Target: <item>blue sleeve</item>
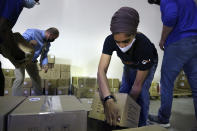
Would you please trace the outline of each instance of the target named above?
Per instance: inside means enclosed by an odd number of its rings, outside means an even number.
[[[172,27],[176,24],[177,20],[178,12],[178,8],[176,2],[172,0],[173,1],[170,1],[166,0],[166,1],[161,3],[161,7],[160,7],[161,9],[162,21],[165,26]]]
[[[48,56],[49,49],[51,45],[49,42],[49,45],[48,45],[43,57],[42,64],[43,65],[49,64],[48,63],[48,59],[47,54]]]
[[[29,30],[26,30],[23,34],[24,39],[29,42],[29,41],[33,40],[32,35],[33,37],[33,31],[32,31],[28,29]]]

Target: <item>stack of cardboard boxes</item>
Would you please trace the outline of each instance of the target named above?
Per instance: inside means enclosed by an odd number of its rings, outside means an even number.
[[[72,85],[74,89],[74,95],[79,98],[93,98],[94,95],[97,90],[98,90],[96,78],[86,77],[72,77]]]
[[[119,109],[120,121],[118,124],[118,126],[125,127],[138,127],[138,124],[140,112],[140,107],[131,97],[124,93],[115,93],[114,95],[117,101],[116,100],[116,105],[118,108]],[[95,93],[95,97],[94,97],[92,105],[92,109],[89,113],[88,117],[99,120],[104,121],[105,119],[104,109],[102,103],[100,99],[99,93]]]
[[[159,82],[153,81],[149,90],[150,96],[151,97],[159,97],[160,95]]]
[[[72,77],[72,85],[74,89],[74,95],[78,97],[79,98],[93,98],[96,91],[97,93],[98,89],[97,79],[92,77]],[[108,80],[109,86],[109,90],[110,88],[111,93],[117,93],[119,90],[120,84],[119,79],[113,79],[109,78]]]
[[[177,77],[174,83],[174,95],[191,95],[191,89],[187,78],[183,70],[182,70]]]
[[[15,79],[14,70],[15,69],[3,69],[2,68],[5,79],[5,84],[4,95],[8,95],[9,96],[10,95],[11,97],[12,93],[12,86]]]

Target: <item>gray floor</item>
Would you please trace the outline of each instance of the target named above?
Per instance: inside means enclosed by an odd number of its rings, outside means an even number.
[[[193,103],[193,99],[190,97],[187,97],[183,98],[174,98],[173,103],[172,113],[170,121],[171,125],[171,128],[167,129],[170,131],[190,131],[195,127],[197,127],[197,122],[195,118],[194,107]],[[150,109],[150,113],[152,113],[156,114],[160,105],[160,100],[151,100]],[[196,129],[197,131],[197,128]]]

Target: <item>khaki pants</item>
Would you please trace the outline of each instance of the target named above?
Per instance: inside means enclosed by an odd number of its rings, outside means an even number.
[[[38,70],[37,65],[36,63],[31,63],[27,65],[25,66],[27,67],[16,68],[15,70],[15,74],[16,78],[14,82],[12,87],[13,91],[13,96],[22,96],[24,94],[23,91],[22,86],[24,81],[25,75],[25,68],[30,77],[32,81],[33,88],[35,92],[35,95],[42,95],[43,93],[42,94],[41,82],[41,78],[40,78]]]

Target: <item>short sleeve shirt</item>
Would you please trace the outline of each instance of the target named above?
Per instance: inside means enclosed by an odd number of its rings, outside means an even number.
[[[136,39],[132,46],[128,51],[124,53],[120,50],[115,41],[113,37],[113,35],[109,35],[105,40],[103,47],[102,53],[105,54],[112,55],[115,50],[117,52],[117,56],[121,59],[122,63],[133,68],[141,70],[147,70],[151,68],[156,61],[157,63],[158,57],[157,51],[154,45],[144,34],[140,33],[139,32],[136,36]]]

